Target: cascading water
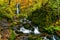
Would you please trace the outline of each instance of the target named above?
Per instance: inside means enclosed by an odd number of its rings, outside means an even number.
[[[52,36],[53,40],[56,40],[53,34],[53,38]]]
[[[40,34],[39,29],[38,31],[38,27],[34,27],[34,34]]]
[[[54,35],[51,36],[47,39],[52,40],[60,40],[60,38],[58,36]]]
[[[54,36],[56,40],[60,40],[60,37],[59,37],[55,35]]]
[[[23,28],[25,27],[21,27],[20,30],[17,30],[24,33],[25,34],[29,34],[33,31]]]
[[[20,28],[20,31],[24,32],[22,33],[28,32],[26,33],[34,32],[34,34],[40,34],[38,27],[39,26],[35,27],[34,25],[34,31],[28,30],[23,27]],[[30,21],[25,18],[21,19],[20,18],[20,22],[22,22],[24,24],[29,23],[27,24],[31,24],[31,21]]]
[[[22,22],[22,25],[18,31],[18,32],[22,32],[24,34],[28,34],[28,35],[32,33],[34,33],[36,35],[41,34],[41,33],[38,28],[38,26],[33,26],[33,30],[34,28],[33,32],[32,30],[27,30],[29,29],[24,28],[23,24],[27,24],[26,23],[30,24],[33,23],[25,18],[22,19],[20,19],[20,22]],[[48,39],[45,35],[42,40],[60,40],[57,36],[53,35],[49,38]],[[23,40],[28,40],[28,36],[26,37],[24,37]]]
[[[17,7],[16,12],[18,15],[19,13],[19,8],[20,6],[18,2],[16,6]]]
[[[47,36],[43,37],[43,40],[50,40],[46,37]]]

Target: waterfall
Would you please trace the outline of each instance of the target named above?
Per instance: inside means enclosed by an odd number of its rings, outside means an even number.
[[[17,30],[25,34],[29,34],[33,31],[23,28],[25,27],[21,27],[20,30]]]
[[[47,36],[43,37],[43,40],[50,40],[46,37]]]
[[[40,34],[39,29],[38,31],[38,27],[34,27],[34,34]]]
[[[53,40],[56,40],[53,34],[53,38],[52,36]]]
[[[19,6],[20,8],[19,3],[17,3],[16,7],[17,5],[17,10],[16,11],[18,15],[19,13]]]

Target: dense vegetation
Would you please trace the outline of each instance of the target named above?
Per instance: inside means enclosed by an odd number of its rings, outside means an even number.
[[[0,0],[0,35],[3,35],[4,32],[5,30],[6,29],[7,34],[5,33],[5,35],[2,37],[7,38],[4,36],[9,35],[7,36],[9,38],[9,40],[15,40],[16,39],[16,40],[19,40],[19,38],[17,37],[17,33],[15,33],[15,29],[14,29],[16,27],[16,28],[19,28],[19,27],[22,24],[25,28],[30,29],[33,28],[33,26],[38,26],[39,27],[39,29],[42,34],[42,35],[37,35],[37,36],[33,34],[31,34],[29,35],[29,40],[42,40],[42,38],[39,38],[40,36],[45,35],[46,36],[46,35],[52,35],[53,34],[53,35],[56,35],[60,37],[60,0],[44,0],[44,1],[43,0],[34,0],[33,2],[32,0],[27,1],[27,0],[23,1],[20,0],[20,1],[15,1],[13,0],[13,1],[9,2],[9,0],[4,1],[4,0]],[[16,8],[16,4],[18,2],[20,4],[20,13],[19,14],[16,13],[16,10],[17,8]],[[31,21],[31,24],[26,23],[26,24],[23,24],[23,22],[20,22],[20,20],[26,18],[27,20]],[[19,37],[20,37],[19,34],[21,34],[22,36],[25,35],[25,34],[22,35],[22,33],[20,33],[18,34]],[[4,40],[0,38],[1,40]],[[24,3],[24,2],[26,2]],[[34,36],[36,36],[34,37]],[[7,29],[6,28],[7,28]],[[7,40],[7,39],[6,40]]]

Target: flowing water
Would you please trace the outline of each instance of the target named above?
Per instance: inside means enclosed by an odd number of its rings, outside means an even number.
[[[41,33],[38,28],[38,26],[33,26],[34,31],[33,29],[33,31],[28,29],[24,28],[23,24],[18,31],[19,32],[23,32],[21,33],[30,35],[32,33],[36,35],[40,35]],[[42,40],[60,40],[60,38],[58,36],[54,35],[50,36],[52,37],[45,37],[47,36],[42,37],[41,36]],[[25,18],[23,19],[22,19],[19,21],[23,23],[26,22],[25,25],[27,23],[31,23],[31,21],[30,21]],[[23,36],[22,40],[28,40],[28,36],[24,37]]]
[[[19,31],[25,34],[29,34],[33,31],[23,28],[25,27],[21,27]]]
[[[58,36],[54,35],[53,35],[47,39],[52,40],[60,40],[60,38]]]
[[[19,10],[20,12],[19,7],[20,7],[18,2],[16,6],[17,7],[17,11],[16,9],[17,14],[19,14]]]
[[[58,36],[52,35],[52,40],[60,40],[60,38]]]
[[[34,34],[40,34],[38,27],[34,27]]]
[[[43,40],[50,40],[46,37],[47,36],[43,37]]]
[[[23,25],[20,29],[20,30],[17,31],[24,33],[22,34],[28,34],[28,35],[33,32],[34,32],[35,35],[39,34],[40,36],[41,33],[38,28],[39,27],[34,27],[34,31],[23,28],[25,27]],[[60,38],[57,36],[53,35],[49,38],[48,39],[45,35],[42,39],[43,40],[60,40]],[[28,40],[29,37],[27,36],[25,37],[23,37],[22,40]]]
[[[53,35],[52,39],[53,37],[53,40],[56,40],[55,36]]]

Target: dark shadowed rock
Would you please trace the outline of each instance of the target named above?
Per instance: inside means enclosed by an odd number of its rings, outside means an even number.
[[[0,20],[0,26],[5,27],[10,26],[12,24],[10,23],[5,19],[1,19],[3,20]]]

